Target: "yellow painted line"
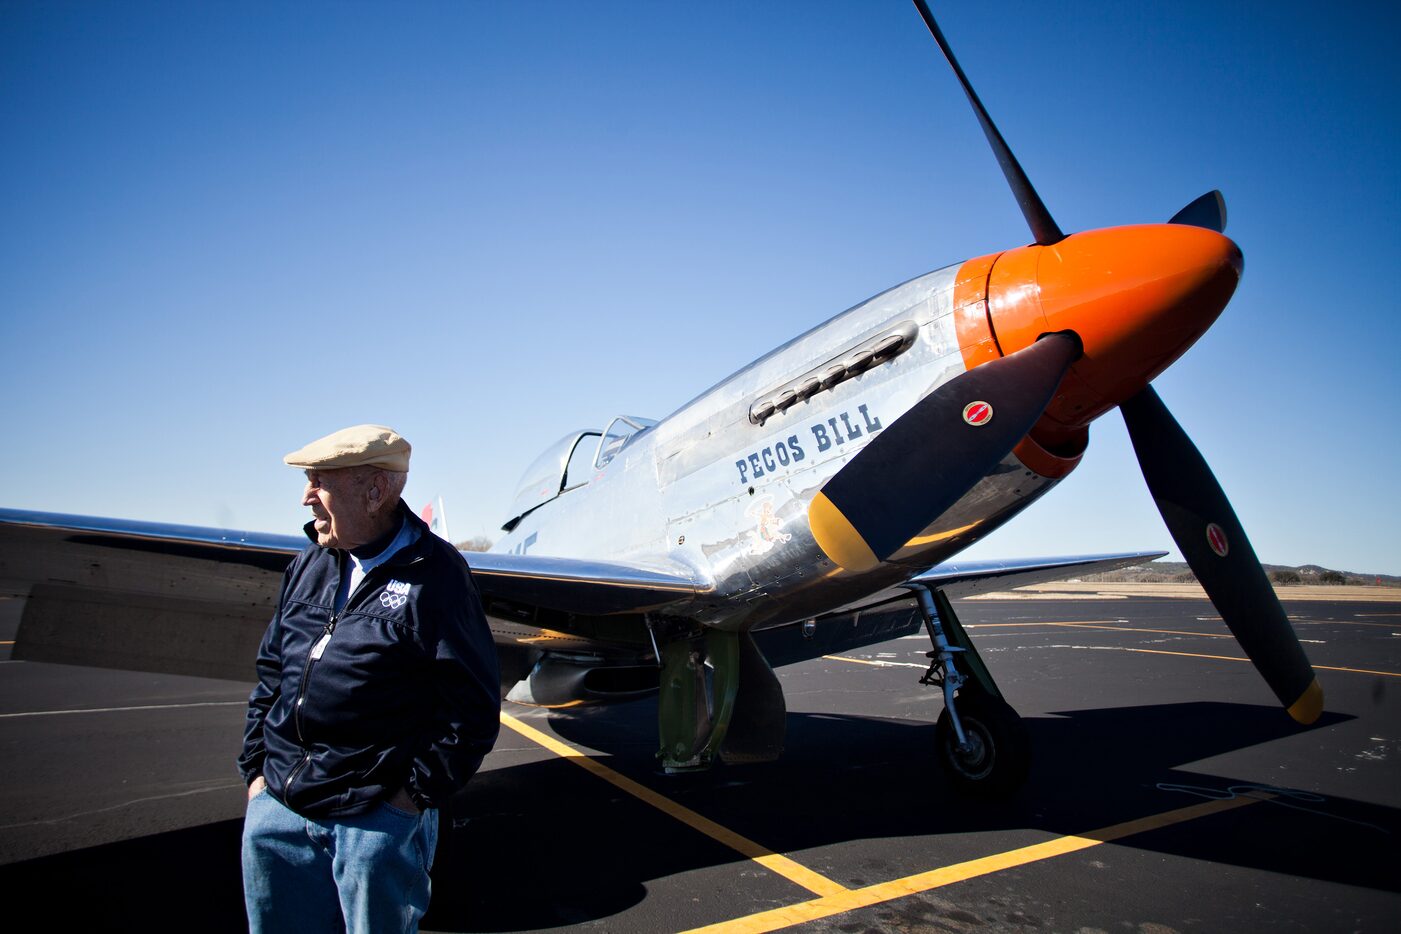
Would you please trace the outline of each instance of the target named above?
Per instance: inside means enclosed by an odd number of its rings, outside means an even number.
[[[990,623],[965,625],[965,629],[1035,627],[1095,628],[1114,631],[1137,632],[1157,634],[1170,634],[1224,638],[1231,638],[1230,634],[1208,633],[1203,632],[1154,629],[1119,625],[1117,620],[1104,620],[1102,621],[1059,621]]]
[[[1111,650],[1115,650],[1151,654],[1170,655],[1242,662],[1250,662],[1249,658],[1241,657],[1223,656],[1133,648],[1117,647],[1103,647]],[[1401,677],[1401,673],[1336,666],[1312,665],[1313,670],[1326,670],[1353,673],[1358,673],[1394,677]]]
[[[1055,622],[1048,625],[1076,628],[1082,628],[1112,631],[1134,632],[1156,634],[1169,634],[1215,638],[1233,638],[1229,633],[1212,633],[1144,628],[1093,623],[1063,622]]]
[[[1241,662],[1250,662],[1249,658],[1241,657],[1117,646],[1084,646],[1092,650],[1119,651]],[[925,668],[925,665],[881,660],[869,660],[837,655],[828,655],[821,658],[880,667],[902,667]],[[1313,669],[1396,677],[1401,677],[1401,673],[1336,666],[1312,665]],[[1006,624],[1011,625],[1043,625],[1106,629],[1116,628],[1086,623],[1046,623],[1042,624]],[[1211,636],[1215,634],[1176,631],[1124,628],[1123,631],[1155,633],[1172,633],[1186,635]],[[1232,638],[1228,634],[1221,638]]]
[[[879,667],[909,667],[921,669],[927,668],[928,664],[921,664],[901,662],[896,662],[885,660],[870,660],[844,656],[829,655],[821,657],[825,659],[868,665]]]
[[[1203,817],[1269,799],[1268,795],[1215,800],[1111,826],[1079,835],[1072,835],[886,882],[695,929],[683,934],[759,934],[843,913],[1089,848],[1111,841]]]
[[[1249,658],[1234,656],[1224,656],[1201,653],[1192,653],[1118,646],[1088,646],[1083,648],[1094,650],[1119,651],[1241,662],[1250,662]],[[844,656],[828,655],[824,659],[834,660],[880,667],[901,667],[924,668],[928,666],[919,664],[878,660],[868,660]],[[1401,673],[1335,666],[1313,665],[1312,669],[1377,675],[1391,677],[1401,677]],[[1077,626],[1088,628],[1112,628],[1086,624],[1053,623],[1045,625]],[[1130,631],[1168,633],[1174,631],[1162,630],[1141,630],[1125,629]],[[1184,633],[1179,634],[1190,635],[1212,635],[1203,633]]]
[[[1013,628],[1020,628],[1044,626],[1083,626],[1116,624],[1119,620],[1063,621],[1046,620],[1033,622],[1000,622],[964,624],[964,629]],[[1343,625],[1366,626],[1385,628],[1396,628],[1394,623],[1368,622],[1352,619],[1314,619],[1289,616],[1291,623],[1297,625]],[[1202,621],[1222,621],[1221,617],[1197,617]],[[1392,614],[1358,614],[1378,617],[1387,616]],[[1137,631],[1153,632],[1158,630],[1142,629]]]
[[[1223,656],[1198,653],[1177,652],[1164,650],[1157,650],[1112,646],[1097,647],[1111,650],[1133,652],[1145,654],[1155,654],[1172,656],[1187,657],[1244,662],[1249,662],[1250,658],[1231,656]]]
[[[1313,665],[1314,670],[1327,670],[1351,673],[1355,673],[1368,674],[1391,677],[1401,677],[1401,673],[1333,666]]]
[[[828,897],[849,891],[843,886],[781,854],[777,854],[759,844],[728,829],[609,768],[583,752],[502,712],[500,718],[503,725],[679,821],[732,849],[769,870],[820,896]]]
[[[964,629],[1003,628],[1012,628],[1063,625],[1090,625],[1115,624],[1119,620],[1093,620],[1087,621],[1052,622],[1047,621],[1037,622],[1009,622],[999,623],[965,624]]]

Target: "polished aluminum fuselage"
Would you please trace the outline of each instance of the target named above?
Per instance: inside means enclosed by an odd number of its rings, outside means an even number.
[[[954,286],[958,265],[908,281],[838,315],[742,369],[631,440],[584,485],[571,488],[527,512],[492,550],[686,568],[712,589],[666,612],[711,626],[734,629],[771,626],[828,613],[890,587],[960,551],[1016,514],[1057,482],[1030,471],[1012,454],[891,559],[873,570],[858,574],[837,567],[819,549],[808,526],[808,504],[825,483],[878,433],[936,388],[967,370],[954,321]],[[754,410],[804,377],[890,333],[913,337],[903,351],[759,421]]]

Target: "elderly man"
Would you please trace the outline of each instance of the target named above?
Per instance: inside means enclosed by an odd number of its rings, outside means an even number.
[[[250,788],[243,843],[244,892],[252,931],[415,931],[429,900],[429,873],[438,834],[438,812],[476,771],[499,729],[499,678],[495,651],[468,566],[460,554],[430,531],[399,498],[407,476],[411,445],[391,429],[365,424],[333,433],[283,458],[307,474],[303,502],[313,514],[305,530],[312,543],[285,571],[278,607],[260,647],[239,767]]]

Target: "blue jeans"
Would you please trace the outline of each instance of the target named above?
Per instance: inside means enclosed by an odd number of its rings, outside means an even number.
[[[285,931],[300,934],[345,930],[351,934],[416,931],[429,902],[429,875],[439,831],[436,809],[414,815],[381,803],[365,814],[350,817],[318,819],[301,817],[264,789],[249,802],[245,819],[242,852],[245,898],[251,933],[262,934]]]

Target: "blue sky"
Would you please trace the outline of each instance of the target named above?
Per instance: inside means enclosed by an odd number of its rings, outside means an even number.
[[[455,538],[496,534],[520,472],[548,442],[621,413],[663,416],[723,375],[832,314],[913,275],[1028,241],[1026,228],[957,86],[908,2],[662,4],[658,3],[4,3],[0,10],[0,331],[10,357],[0,376],[9,418],[1,506],[288,532],[301,524],[300,479],[279,457],[314,437],[358,421],[393,424],[416,445],[409,501],[444,495]],[[945,34],[1063,229],[1163,220],[1205,190],[1222,188],[1247,274],[1219,323],[1155,385],[1221,478],[1264,561],[1401,574],[1396,265],[1400,239],[1401,15],[1393,3],[936,3]],[[1120,418],[1099,419],[1082,467],[1055,491],[976,549],[980,557],[1171,547],[1139,476]]]

